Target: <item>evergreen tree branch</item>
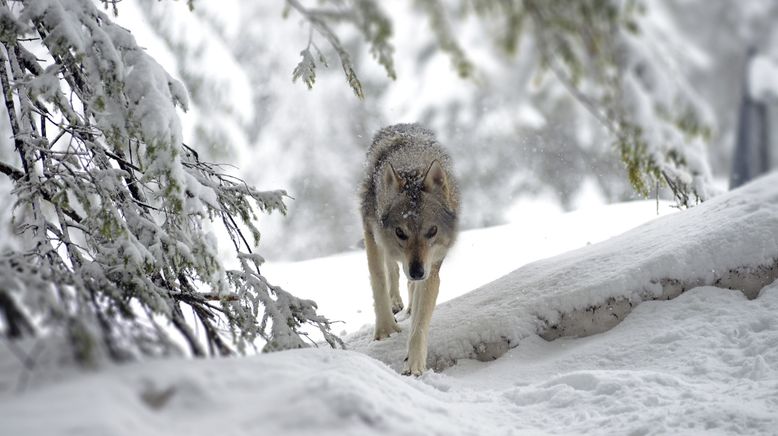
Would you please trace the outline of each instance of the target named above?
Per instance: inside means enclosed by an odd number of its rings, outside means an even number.
[[[297,0],[286,0],[287,4],[303,16],[318,33],[324,37],[335,51],[339,58],[348,83],[358,98],[364,99],[364,91],[355,71],[350,55],[346,50],[338,37],[332,30],[321,15],[319,15],[314,11],[310,10],[305,7]]]
[[[258,337],[274,344],[266,350],[303,346],[304,324],[320,328],[328,343],[338,343],[330,338],[329,322],[315,312],[315,304],[268,285],[258,268],[259,255],[241,253],[243,244],[250,253],[259,239],[255,212],[285,211],[283,191],[259,191],[217,170],[220,166],[200,161],[196,151],[182,143],[175,105],[186,107],[186,96],[180,86],[137,45],[127,31],[115,25],[88,0],[76,0],[27,9],[24,3],[15,16],[30,22],[18,26],[19,37],[4,38],[0,53],[0,80],[15,145],[22,161],[22,169],[0,161],[0,171],[12,179],[19,233],[25,248],[0,254],[0,271],[14,284],[0,295],[0,312],[9,336],[26,331],[25,319],[36,318],[47,331],[59,331],[69,340],[74,358],[85,365],[96,362],[103,353],[115,360],[179,352],[162,324],[167,323],[184,338],[193,356],[244,352]],[[239,259],[249,255],[257,268],[239,275],[224,270],[218,253],[203,223],[221,219],[232,239]],[[64,21],[76,20],[78,35],[54,31]],[[48,59],[37,59],[24,44],[39,42]],[[188,306],[203,330],[196,332],[182,311]],[[245,228],[254,235],[254,246],[242,235]],[[51,126],[58,128],[50,140]]]

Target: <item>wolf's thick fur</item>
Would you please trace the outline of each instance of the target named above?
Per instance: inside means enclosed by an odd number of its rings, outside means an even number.
[[[426,369],[428,329],[440,285],[439,270],[448,250],[456,240],[459,193],[452,173],[451,160],[431,131],[416,124],[398,124],[381,129],[375,136],[367,156],[366,173],[361,192],[361,212],[364,226],[365,242],[376,316],[375,339],[379,341],[400,330],[393,315],[404,307],[399,292],[399,262],[408,280],[408,311],[412,316],[407,359],[404,373],[418,375]]]

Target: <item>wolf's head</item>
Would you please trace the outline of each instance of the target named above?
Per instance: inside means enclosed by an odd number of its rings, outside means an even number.
[[[382,244],[392,260],[401,261],[404,273],[409,280],[425,280],[433,267],[442,261],[456,237],[457,216],[451,195],[451,182],[447,173],[436,159],[423,171],[396,171],[388,162],[384,167],[379,201],[383,206],[380,219]]]

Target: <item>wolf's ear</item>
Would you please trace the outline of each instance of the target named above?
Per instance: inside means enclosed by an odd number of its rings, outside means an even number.
[[[423,188],[425,192],[432,193],[439,189],[443,192],[447,192],[448,187],[448,183],[445,171],[438,160],[434,160],[427,169],[423,181]]]
[[[387,164],[384,168],[383,176],[383,180],[384,192],[389,194],[394,195],[400,192],[403,186],[403,180],[397,173],[391,164],[387,162]]]

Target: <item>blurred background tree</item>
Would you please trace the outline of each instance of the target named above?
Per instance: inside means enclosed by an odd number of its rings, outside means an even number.
[[[388,123],[419,121],[432,127],[452,151],[463,188],[465,228],[503,223],[521,201],[542,198],[567,211],[586,203],[620,201],[658,194],[689,206],[725,187],[731,166],[737,109],[746,67],[746,48],[755,45],[767,58],[775,58],[778,45],[771,24],[778,16],[774,2],[758,0],[739,2],[692,0],[678,4],[655,1],[418,1],[385,3],[363,0],[195,3],[193,12],[181,13],[186,3],[142,0],[137,4],[124,4],[119,20],[127,23],[149,51],[183,81],[191,93],[192,109],[184,134],[203,151],[238,162],[250,183],[285,187],[293,197],[287,218],[265,222],[268,254],[275,259],[311,257],[353,248],[361,233],[355,205],[355,192],[365,151],[375,130]],[[519,209],[518,214],[533,214],[533,208]]]

